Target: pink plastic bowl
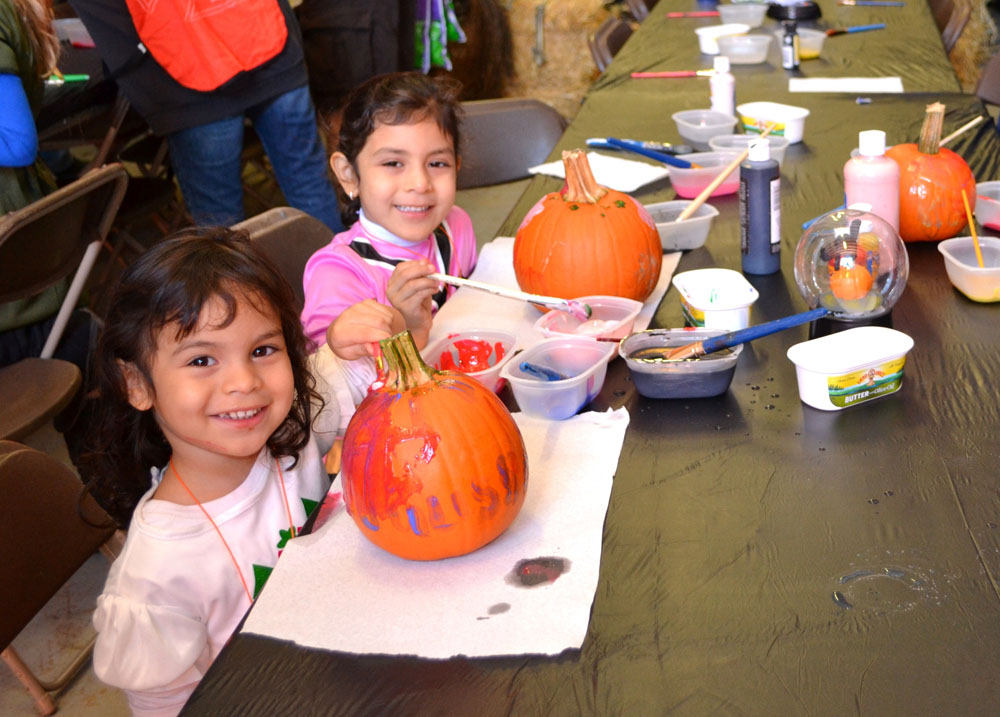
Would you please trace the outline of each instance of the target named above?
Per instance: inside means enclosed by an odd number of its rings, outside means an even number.
[[[682,198],[694,198],[728,165],[739,156],[739,152],[707,152],[682,155],[682,159],[701,165],[702,169],[685,169],[672,166],[668,168],[671,182],[677,195]],[[710,196],[720,196],[735,193],[739,188],[739,170],[737,166],[723,181]]]

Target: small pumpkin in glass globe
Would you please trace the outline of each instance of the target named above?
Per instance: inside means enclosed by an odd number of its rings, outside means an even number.
[[[513,251],[513,262],[518,285],[523,291],[568,299],[597,295],[623,297],[643,301],[651,294],[659,279],[663,249],[655,224],[644,207],[627,194],[598,185],[583,150],[563,152],[566,181],[563,191],[548,193],[528,212],[517,231]]]
[[[408,330],[380,342],[383,365],[380,376],[349,422],[343,443],[341,476],[346,509],[365,536],[376,545],[399,557],[415,560],[434,560],[468,554],[497,538],[511,525],[524,503],[527,485],[527,463],[523,439],[510,413],[496,395],[473,378],[459,372],[437,371],[424,364]]]

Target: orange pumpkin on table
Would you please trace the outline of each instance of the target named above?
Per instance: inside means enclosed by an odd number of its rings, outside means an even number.
[[[514,520],[524,501],[527,484],[527,461],[522,437],[508,410],[494,393],[463,373],[433,370],[422,361],[408,331],[380,342],[385,367],[348,425],[343,444],[341,477],[346,508],[364,535],[374,544],[400,557],[417,560],[433,560],[467,554],[499,537]]]
[[[655,224],[644,207],[627,194],[598,185],[583,151],[575,150],[563,153],[566,183],[562,191],[547,194],[529,211],[517,231],[513,252],[514,269],[519,286],[523,291],[569,299],[593,295],[610,295],[644,301],[653,290],[659,278],[662,260],[662,247]]]
[[[953,151],[939,147],[945,106],[939,102],[928,106],[918,143],[897,144],[885,153],[897,162],[900,168],[900,237],[907,242],[940,240],[956,236],[967,224],[962,197],[963,188],[969,198],[976,196],[976,180],[964,159]]]

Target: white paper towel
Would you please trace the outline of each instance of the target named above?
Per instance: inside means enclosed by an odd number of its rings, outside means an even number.
[[[555,654],[583,644],[598,579],[604,521],[614,476],[629,416],[624,408],[600,414],[589,412],[558,423],[519,414],[514,415],[526,443],[529,469],[528,486],[522,510],[509,529],[492,543],[469,555],[435,562],[413,562],[394,557],[367,541],[341,503],[318,532],[290,542],[245,623],[244,631],[292,641],[308,647],[349,652],[431,657]],[[552,557],[566,567],[553,581],[526,588],[513,574],[519,561]]]
[[[461,287],[444,304],[435,316],[430,335],[431,341],[458,330],[491,328],[509,331],[518,337],[518,349],[525,349],[546,337],[533,328],[541,314],[537,308],[523,301],[501,297],[476,289]],[[518,286],[513,267],[513,237],[498,237],[483,247],[471,279],[517,290]],[[667,288],[681,256],[681,251],[663,255],[660,277],[651,295],[646,299],[633,327],[634,332],[646,329]]]
[[[595,152],[587,152],[586,156],[597,184],[623,192],[631,192],[647,184],[669,176],[669,170],[664,166],[657,166],[641,161],[631,160],[599,154]],[[566,177],[563,161],[558,160],[544,164],[531,167],[527,170],[533,174],[543,174],[562,178]]]

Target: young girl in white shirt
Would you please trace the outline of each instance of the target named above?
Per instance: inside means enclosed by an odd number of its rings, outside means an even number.
[[[93,662],[98,677],[125,690],[134,714],[176,715],[255,598],[288,540],[293,539],[330,485],[311,426],[320,400],[307,367],[306,343],[290,287],[244,234],[218,228],[207,232],[189,232],[159,244],[126,270],[112,300],[96,361],[99,407],[94,427],[97,443],[91,458],[89,488],[120,525],[129,525],[124,550],[113,564],[93,620],[98,633]],[[329,397],[333,409],[352,410],[348,387],[334,380]]]

